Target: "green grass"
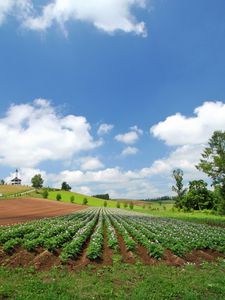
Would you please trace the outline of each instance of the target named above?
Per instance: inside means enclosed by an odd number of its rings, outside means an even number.
[[[225,216],[216,215],[211,213],[211,211],[198,211],[188,212],[178,211],[177,209],[173,209],[173,204],[160,205],[158,204],[153,204],[150,210],[148,206],[144,209],[141,207],[134,206],[134,211],[146,213],[156,216],[168,218],[172,218],[181,220],[185,221],[189,221],[199,223],[205,223],[213,225],[220,225],[225,226]],[[166,209],[163,208],[164,205]]]
[[[58,193],[61,194],[62,198],[61,201],[64,202],[70,202],[71,195],[72,196],[74,196],[74,203],[78,204],[82,204],[84,198],[87,198],[89,207],[90,206],[103,206],[105,200],[99,199],[94,197],[83,195],[78,193],[62,191],[52,191],[54,192],[49,192],[49,194],[48,199],[52,200],[56,200],[56,196]],[[107,200],[107,207],[116,207],[116,201],[111,200]]]
[[[161,300],[166,299],[203,300],[220,300],[225,299],[225,262],[221,261],[213,264],[206,263],[199,267],[192,265],[188,265],[182,268],[170,267],[163,264],[156,266],[145,266],[140,263],[132,265],[121,264],[119,260],[112,266],[107,266],[97,270],[92,266],[87,267],[81,271],[77,271],[69,272],[65,270],[54,269],[47,272],[37,273],[33,269],[27,270],[19,269],[9,270],[0,266],[0,299],[11,299],[24,300],[28,299],[37,300],[44,300],[95,299],[101,300],[105,299],[136,300]]]

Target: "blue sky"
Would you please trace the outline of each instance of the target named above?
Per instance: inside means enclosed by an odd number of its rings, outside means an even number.
[[[109,192],[114,197],[148,198],[171,193],[171,172],[174,167],[181,167],[184,171],[186,181],[204,176],[193,168],[205,144],[214,130],[225,130],[225,38],[225,1],[200,0],[196,1],[162,0],[120,0],[92,0],[88,5],[79,0],[68,0],[67,5],[61,0],[47,1],[11,0],[6,4],[0,4],[0,144],[0,163],[1,177],[9,181],[9,174],[18,167],[25,184],[29,182],[31,175],[41,171],[46,183],[57,186],[65,179],[72,185],[74,190],[91,194]],[[97,134],[101,124],[110,124],[108,132]]]

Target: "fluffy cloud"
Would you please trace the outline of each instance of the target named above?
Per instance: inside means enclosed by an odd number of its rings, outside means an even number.
[[[115,140],[122,143],[127,144],[135,144],[138,140],[141,134],[142,136],[143,132],[143,131],[136,126],[132,126],[134,127],[130,127],[130,130],[132,130],[128,132],[123,134],[119,134],[115,136]]]
[[[97,158],[95,157],[86,157],[81,159],[81,169],[84,170],[95,170],[100,169],[104,167],[103,163]]]
[[[124,156],[134,155],[137,154],[138,150],[139,152],[138,148],[134,147],[129,147],[131,146],[127,147],[122,151],[121,155]]]
[[[140,8],[144,9],[146,5],[147,0],[91,0],[87,1],[81,0],[49,0],[43,7],[41,12],[37,9],[38,5],[34,5],[34,1],[28,0],[5,0],[0,2],[0,22],[3,22],[8,15],[13,15],[22,20],[22,24],[26,27],[32,30],[43,31],[57,24],[64,30],[65,24],[70,21],[80,21],[89,23],[99,29],[109,33],[113,33],[116,31],[120,30],[127,33],[134,33],[145,37],[147,34],[144,22],[138,22],[133,13],[133,8]]]
[[[89,150],[98,146],[100,142],[94,141],[90,133],[91,127],[85,118],[81,116],[70,115],[64,116],[57,114],[53,106],[46,99],[36,99],[33,103],[29,104],[12,105],[4,118],[0,119],[0,163],[14,167],[30,168],[36,166],[41,162],[47,160],[63,160],[72,159],[75,154],[85,150]]]
[[[32,5],[30,0],[2,0],[4,1],[0,1],[0,24],[2,24],[8,16],[14,16],[18,19],[23,20],[27,18],[30,14],[32,10]]]
[[[98,132],[97,130],[98,135],[104,135],[109,133],[114,127],[114,125],[110,124],[109,124],[103,123],[105,124],[101,124],[99,127]]]
[[[192,144],[193,145],[199,144],[206,143],[212,134],[216,130],[225,130],[225,103],[219,102],[206,102],[199,107],[194,110],[195,117],[186,117],[179,113],[168,117],[163,121],[157,124],[150,129],[150,131],[153,135],[153,136],[165,141],[167,145],[175,146],[182,145]]]

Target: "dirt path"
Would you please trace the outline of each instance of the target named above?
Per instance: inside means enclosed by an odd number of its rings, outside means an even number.
[[[81,210],[86,208],[86,206],[60,202],[55,201],[51,200],[31,198],[20,198],[16,199],[0,200],[0,225],[10,225],[18,223],[22,223],[24,222],[47,217],[51,217],[65,215]]]

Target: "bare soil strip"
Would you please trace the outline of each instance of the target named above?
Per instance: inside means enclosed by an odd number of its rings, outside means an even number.
[[[53,217],[58,216],[67,215],[72,213],[86,208],[86,206],[60,202],[50,200],[34,198],[18,198],[15,199],[0,200],[0,225],[11,225],[15,224],[48,217]]]

